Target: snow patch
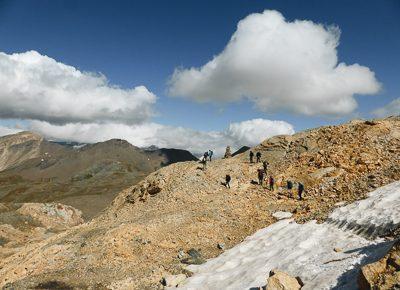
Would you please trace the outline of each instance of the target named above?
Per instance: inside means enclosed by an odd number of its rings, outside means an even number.
[[[375,237],[386,233],[396,228],[400,225],[400,181],[397,181],[382,187],[368,194],[368,198],[360,201],[355,202],[344,207],[338,208],[328,217],[328,222],[336,225],[345,230],[352,230],[361,235],[368,237]]]
[[[279,269],[288,273],[293,276],[300,276],[306,285],[301,289],[357,289],[356,281],[360,265],[378,260],[388,251],[392,244],[379,238],[372,240],[367,238],[390,230],[400,222],[400,182],[398,181],[371,192],[366,200],[360,201],[335,210],[329,217],[329,221],[322,224],[311,221],[305,224],[298,224],[291,219],[285,219],[258,231],[254,235],[247,237],[245,241],[202,265],[192,265],[187,268],[195,274],[186,280],[180,289],[248,289],[265,285],[270,269]],[[357,224],[358,232],[352,231]],[[333,251],[340,247],[340,252]]]

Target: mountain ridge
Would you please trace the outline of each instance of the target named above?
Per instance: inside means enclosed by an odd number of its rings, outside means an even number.
[[[118,139],[113,139],[86,145],[80,148],[48,141],[38,134],[25,132],[0,138],[0,155],[3,161],[0,165],[3,169],[0,173],[0,202],[59,202],[71,205],[83,211],[86,218],[91,218],[99,212],[110,203],[116,194],[124,188],[139,181],[151,172],[163,166],[176,162],[196,159],[189,151],[176,149],[160,149],[148,152],[137,147],[124,140]]]

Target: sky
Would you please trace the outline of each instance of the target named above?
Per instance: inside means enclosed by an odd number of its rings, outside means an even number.
[[[89,142],[103,141],[112,138],[123,138],[138,146],[176,147],[198,152],[211,148],[221,153],[226,145],[237,148],[243,145],[255,145],[267,137],[278,134],[289,134],[309,128],[344,122],[351,119],[382,117],[400,113],[400,0],[373,1],[182,1],[16,1],[0,0],[0,136],[20,130],[31,130],[42,134],[48,138]]]

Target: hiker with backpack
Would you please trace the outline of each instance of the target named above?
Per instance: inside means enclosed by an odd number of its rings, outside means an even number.
[[[267,163],[267,161],[263,161],[263,169],[265,174],[267,174],[268,161]]]
[[[298,194],[299,200],[302,200],[303,199],[302,195],[304,191],[304,186],[303,184],[299,182],[298,185]]]
[[[258,175],[259,185],[263,186],[261,185],[263,185],[264,175],[264,170],[262,169],[258,169]]]
[[[273,177],[271,175],[269,178],[269,188],[272,192],[274,189],[274,182],[275,182]]]
[[[249,157],[250,159],[250,163],[254,163],[253,162],[254,153],[251,151],[250,150]]]
[[[290,195],[290,197],[293,197],[292,188],[293,190],[293,182],[289,180],[287,180],[287,189]]]
[[[230,189],[230,185],[231,177],[228,173],[225,178],[225,186]]]
[[[208,151],[209,161],[211,162],[212,161],[213,151],[211,150]]]
[[[257,163],[261,162],[261,154],[262,153],[258,152],[256,154],[256,161]]]
[[[207,166],[207,162],[208,152],[205,152],[203,156],[203,157],[200,162],[201,162],[203,166],[202,170],[205,171]]]

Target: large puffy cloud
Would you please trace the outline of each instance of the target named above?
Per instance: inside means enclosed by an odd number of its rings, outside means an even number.
[[[66,65],[46,56],[42,55],[35,51],[29,51],[24,53],[17,53],[9,55],[5,53],[0,53],[0,118],[33,119],[57,123],[79,122],[83,123],[111,121],[129,124],[146,121],[152,114],[152,106],[156,100],[156,96],[148,91],[146,87],[140,86],[130,89],[124,89],[109,84],[106,78],[100,74],[82,72],[71,66]]]
[[[291,125],[283,121],[273,121],[261,119],[254,119],[248,121],[233,123],[224,131],[212,131],[208,132],[192,130],[187,128],[167,126],[155,123],[145,123],[138,125],[131,125],[112,123],[103,124],[91,123],[86,124],[74,123],[62,125],[56,125],[40,121],[32,121],[30,129],[47,137],[62,140],[70,140],[90,143],[107,140],[113,138],[119,138],[124,139],[137,146],[142,147],[153,145],[160,147],[187,149],[196,154],[204,152],[205,150],[212,149],[219,155],[223,154],[226,146],[231,145],[233,149],[237,149],[244,145],[253,146],[259,143],[263,140],[274,135],[289,134],[293,134],[294,130]]]
[[[384,117],[392,115],[400,115],[400,98],[396,98],[398,99],[395,99],[388,104],[384,106],[373,111],[373,114],[379,117]]]
[[[171,77],[169,92],[172,96],[179,96],[193,99],[201,102],[206,101],[215,101],[219,102],[236,101],[246,97],[255,103],[258,108],[264,111],[285,110],[307,115],[342,115],[352,112],[357,106],[354,94],[373,94],[379,91],[380,86],[373,73],[369,68],[357,64],[349,65],[338,63],[337,48],[339,42],[340,30],[336,27],[328,27],[308,21],[300,21],[288,22],[278,11],[264,11],[263,13],[251,14],[239,22],[236,31],[223,51],[203,66],[199,68],[177,69]]]

